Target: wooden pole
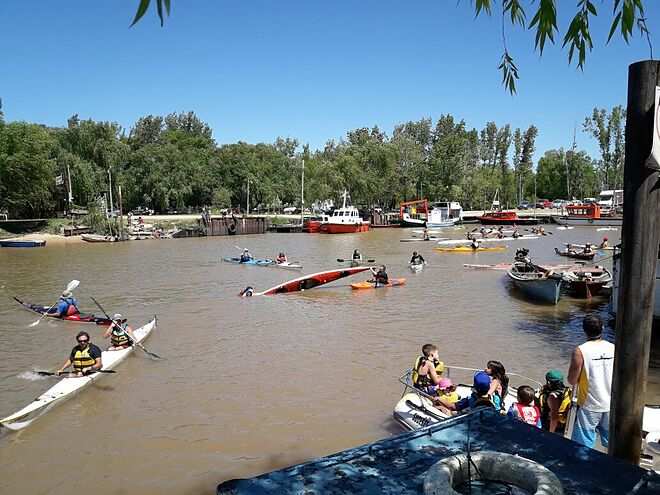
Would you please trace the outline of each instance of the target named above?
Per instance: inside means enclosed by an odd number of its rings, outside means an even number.
[[[122,198],[122,194],[121,185],[119,185],[118,188],[118,197],[119,219],[119,236],[120,240],[124,240],[123,217]]]
[[[616,323],[616,346],[611,406],[609,451],[611,455],[637,464],[640,458],[643,408],[645,403],[646,385],[654,307],[655,273],[659,245],[658,222],[660,191],[657,187],[659,178],[659,171],[646,166],[652,147],[654,123],[655,87],[660,84],[660,61],[642,61],[629,66],[624,182],[624,215],[622,233],[621,273]]]

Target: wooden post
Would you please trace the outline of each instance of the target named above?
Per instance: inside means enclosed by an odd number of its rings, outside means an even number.
[[[654,306],[655,272],[659,246],[658,221],[660,191],[657,187],[659,178],[659,171],[647,167],[646,163],[652,148],[654,123],[655,87],[660,84],[660,61],[642,61],[629,66],[624,183],[624,215],[622,233],[622,248],[620,284],[616,323],[616,346],[611,407],[609,451],[611,455],[637,464],[640,458],[643,410],[645,402],[646,384]]]
[[[119,239],[123,241],[124,240],[123,217],[122,198],[122,194],[121,185],[119,185],[118,188],[118,196],[119,218]]]

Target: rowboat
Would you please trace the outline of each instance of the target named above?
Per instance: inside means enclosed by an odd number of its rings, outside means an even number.
[[[302,265],[298,263],[284,262],[274,262],[276,263],[269,265],[276,268],[278,268],[296,270],[300,270],[304,267]]]
[[[516,261],[507,273],[514,286],[531,299],[556,305],[560,297],[560,291],[562,280],[561,275],[553,273],[531,263],[519,261]]]
[[[410,263],[409,266],[410,270],[414,273],[418,273],[422,271],[424,267],[425,264],[423,263]]]
[[[509,248],[506,246],[480,247],[474,248],[470,246],[457,246],[455,247],[435,247],[432,249],[439,252],[458,253],[488,252],[491,251],[495,252],[500,251],[504,251]]]
[[[523,235],[516,238],[512,237],[494,238],[489,238],[479,239],[479,243],[493,243],[510,241],[538,239],[540,236],[532,235]],[[468,239],[450,239],[448,240],[441,240],[436,244],[443,246],[451,246],[455,245],[468,244],[472,241]]]
[[[223,257],[222,260],[229,263],[248,265],[265,266],[271,265],[275,263],[275,261],[271,259],[252,259],[248,261],[241,261],[240,257]]]
[[[78,314],[69,316],[59,317],[51,315],[47,315],[47,317],[55,319],[80,323],[93,323],[99,325],[110,325],[111,320],[105,317],[99,317],[92,314]],[[24,308],[39,314],[44,314],[52,307],[27,303],[14,296],[14,300],[21,304]]]
[[[581,260],[593,260],[596,253],[592,251],[593,252],[587,253],[583,252],[579,252],[569,249],[564,250],[560,251],[558,248],[554,248],[557,255]]]
[[[9,239],[4,240],[0,240],[0,247],[20,248],[24,248],[43,247],[46,245],[46,240],[31,240]]]
[[[563,272],[564,281],[566,282],[570,291],[577,297],[588,299],[601,293],[603,287],[612,282],[612,275],[606,268],[597,266],[585,267],[577,268]]]
[[[115,236],[95,234],[82,234],[81,239],[87,242],[93,243],[104,242],[115,242],[118,240]]]
[[[69,376],[63,377],[54,385],[21,410],[0,420],[0,426],[15,431],[25,428],[56,405],[60,404],[96,381],[105,374],[97,372],[82,377]],[[102,352],[102,370],[112,370],[135,350],[135,345],[125,349]],[[157,319],[155,315],[150,322],[133,331],[136,343],[140,343],[146,339],[157,325]]]
[[[253,294],[256,295],[270,295],[294,292],[303,291],[338,280],[342,278],[354,275],[361,272],[367,271],[371,268],[366,266],[364,267],[358,267],[330,270],[302,276],[275,286],[262,292]]]
[[[390,278],[387,284],[380,284],[376,285],[376,283],[372,281],[365,281],[351,284],[351,288],[354,290],[361,290],[381,288],[397,286],[403,285],[407,282],[405,278]]]

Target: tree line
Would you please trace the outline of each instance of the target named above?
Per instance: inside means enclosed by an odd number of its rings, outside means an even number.
[[[338,200],[344,189],[349,191],[353,203],[365,207],[396,208],[399,202],[419,198],[460,201],[467,210],[488,208],[497,190],[503,207],[513,207],[522,200],[543,197],[548,199],[593,196],[602,188],[622,187],[625,112],[621,106],[608,111],[596,108],[585,120],[582,129],[597,141],[601,155],[595,159],[575,146],[545,151],[535,167],[533,161],[539,129],[533,124],[523,130],[490,122],[482,129],[468,128],[465,122],[445,113],[434,122],[430,117],[396,125],[390,137],[377,127],[350,130],[343,139],[328,141],[323,149],[315,150],[293,138],[279,138],[273,143],[250,144],[243,142],[219,145],[212,138],[212,129],[193,112],[141,117],[128,131],[116,123],[70,117],[65,127],[55,128],[29,122],[6,122],[0,111],[0,208],[12,218],[43,218],[68,208],[67,191],[69,175],[74,204],[83,207],[97,202],[108,190],[108,169],[112,174],[115,199],[118,185],[122,187],[124,211],[143,205],[159,211],[246,206],[249,185],[250,208],[276,211],[286,205],[300,205],[301,174],[303,161],[305,168],[305,206],[328,199]]]

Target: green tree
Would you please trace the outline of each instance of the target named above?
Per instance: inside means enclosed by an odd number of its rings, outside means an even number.
[[[621,106],[615,106],[609,113],[604,109],[594,108],[592,116],[586,118],[583,124],[584,130],[592,136],[598,143],[601,156],[599,168],[603,189],[621,189],[623,184],[623,168],[625,160],[625,128],[626,110]]]

